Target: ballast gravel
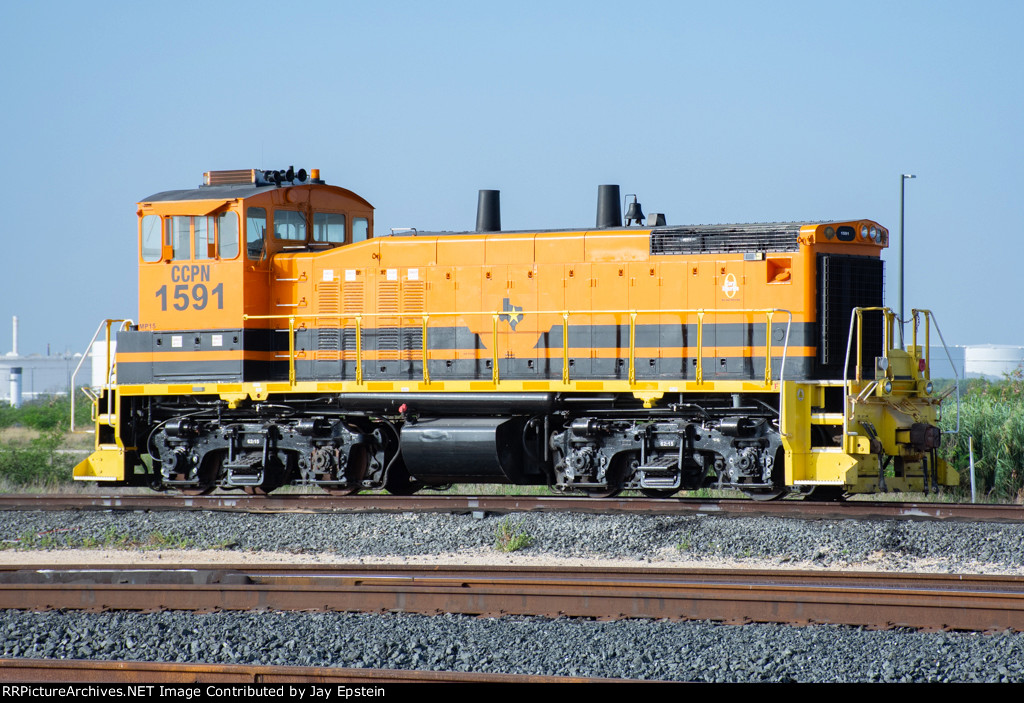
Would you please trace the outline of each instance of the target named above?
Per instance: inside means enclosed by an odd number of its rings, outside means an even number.
[[[304,613],[90,613],[0,611],[0,656],[419,669],[717,682],[808,681],[862,682],[879,681],[1024,681],[1024,635],[867,630],[834,626],[724,625],[704,622],[624,621],[602,622],[577,619]],[[113,545],[125,541],[218,550],[235,563],[257,558],[265,551],[333,561],[487,560],[498,564],[518,560],[584,563],[617,560],[655,565],[827,568],[863,568],[866,563],[887,570],[1021,573],[1024,569],[1024,526],[980,523],[868,521],[525,513],[508,516],[422,514],[277,514],[143,512],[10,512],[0,515],[0,560],[18,564],[22,546],[51,549]],[[510,530],[530,536],[530,545],[510,556],[495,550],[496,535]],[[189,551],[175,551],[164,560],[187,561]]]
[[[265,514],[219,512],[190,512],[0,511],[0,546],[15,548],[23,544],[52,549],[112,546],[128,542],[141,545],[227,550],[239,553],[270,551],[354,560],[387,557],[411,558],[427,556],[485,554],[501,558],[494,545],[501,530],[528,535],[531,543],[516,555],[560,559],[621,559],[668,565],[678,562],[732,560],[807,567],[856,568],[868,562],[889,570],[937,570],[953,572],[1024,571],[1024,524],[889,520],[885,521],[824,520],[759,517],[729,518],[705,515],[657,516],[544,513],[475,516],[425,513]]]

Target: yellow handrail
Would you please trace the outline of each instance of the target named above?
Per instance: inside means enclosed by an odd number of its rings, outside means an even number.
[[[792,313],[786,309],[771,308],[767,309],[734,309],[728,310],[682,309],[587,310],[533,311],[532,315],[560,315],[562,319],[562,382],[567,385],[570,381],[569,364],[569,315],[629,315],[629,338],[628,381],[631,386],[636,385],[636,336],[637,318],[641,315],[696,315],[698,323],[695,378],[698,384],[703,384],[703,333],[704,319],[707,314],[734,315],[765,314],[766,323],[764,386],[772,385],[772,324],[776,313],[787,313],[792,322]],[[289,323],[289,384],[295,385],[295,319],[314,319],[327,317],[354,320],[356,337],[356,384],[363,384],[362,318],[396,317],[394,313],[372,313],[342,314],[331,312],[293,315],[242,315],[243,320],[264,320],[287,319]],[[423,383],[430,384],[428,330],[430,317],[457,317],[490,315],[492,319],[492,382],[496,385],[500,383],[498,341],[498,324],[503,313],[496,311],[444,311],[420,315],[422,336],[421,358],[423,365]],[[883,308],[859,308],[854,310],[858,320],[858,360],[861,354],[860,315],[862,311],[879,310]],[[784,364],[788,343],[788,331],[782,357]],[[860,367],[858,363],[858,380],[860,380]]]
[[[429,315],[423,315],[422,320],[422,331],[421,335],[422,339],[422,352],[423,374],[423,379],[425,384],[430,384],[430,379],[428,367],[428,352],[427,333]]]
[[[913,328],[912,345],[916,350],[917,344],[917,337],[919,321],[919,315],[923,313],[925,320],[925,380],[930,380],[930,331],[932,312],[926,309],[913,309],[912,314],[914,323]]]
[[[635,332],[637,313],[634,311],[630,313],[630,330],[629,339],[630,347],[629,356],[628,379],[630,385],[634,385],[636,376],[635,369]]]
[[[696,382],[703,385],[703,357],[702,353],[703,347],[703,320],[705,313],[704,309],[697,311],[698,321],[698,334],[696,362]]]
[[[295,383],[295,316],[293,315],[288,317],[289,327],[289,385],[294,387]]]
[[[75,388],[75,380],[85,361],[90,358],[92,348],[101,330],[105,328],[106,358],[107,367],[104,376],[103,388],[109,388],[113,369],[116,365],[111,355],[111,328],[114,323],[120,323],[119,330],[124,328],[126,322],[129,326],[135,323],[130,319],[106,319],[98,325],[89,343],[86,351],[82,356],[71,375],[70,384],[70,402],[71,408],[70,429],[71,433],[77,433],[74,422],[76,406],[75,399],[76,395]],[[95,401],[99,396],[94,395],[90,389],[83,388],[82,390],[93,399],[93,414],[95,414]],[[114,413],[107,413],[108,420]],[[110,425],[109,420],[106,424]]]
[[[495,385],[497,385],[499,381],[498,354],[498,326],[499,314],[495,312],[492,316],[493,323],[492,364],[492,380]]]
[[[356,382],[359,386],[363,383],[362,362],[362,352],[361,339],[362,335],[361,330],[361,325],[362,315],[355,315],[356,331],[356,354],[357,358],[356,375]]]
[[[843,373],[844,385],[848,374],[850,348],[853,335],[856,333],[857,351],[855,380],[860,383],[863,379],[862,366],[863,345],[862,334],[863,328],[862,313],[866,312],[881,311],[884,317],[883,332],[883,357],[887,360],[890,347],[890,339],[892,339],[895,313],[889,307],[856,307],[851,312],[851,326],[849,332],[847,351]]]
[[[563,358],[562,380],[564,384],[568,384],[570,379],[569,374],[568,343],[568,324],[569,312],[565,310],[562,314],[563,321],[562,326]]]

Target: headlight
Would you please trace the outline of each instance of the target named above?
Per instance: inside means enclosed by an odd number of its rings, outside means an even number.
[[[863,225],[861,228],[861,238],[866,239],[868,238],[868,235],[869,231],[867,226]]]
[[[833,227],[830,226],[825,228],[824,232],[826,239],[831,240],[835,237],[835,231]]]
[[[892,381],[887,379],[884,383],[883,386],[883,390],[886,394],[890,394],[892,391]]]
[[[872,227],[870,231],[870,235],[872,240],[876,243],[881,243],[881,236],[880,232],[877,227]]]
[[[926,395],[931,395],[933,391],[933,385],[930,381],[926,383],[924,390]]]

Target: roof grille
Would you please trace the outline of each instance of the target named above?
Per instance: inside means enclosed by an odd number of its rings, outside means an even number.
[[[204,173],[204,185],[209,186],[250,184],[257,184],[256,170],[252,169],[244,169],[242,170],[233,170],[211,171]]]
[[[655,255],[737,253],[761,251],[793,252],[799,250],[798,237],[802,223],[770,223],[743,225],[718,225],[659,228],[651,231],[650,254]]]

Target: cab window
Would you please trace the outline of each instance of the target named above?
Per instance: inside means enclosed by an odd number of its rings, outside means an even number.
[[[305,241],[306,237],[306,219],[303,213],[297,211],[285,210],[274,210],[274,230],[275,238],[280,240]]]
[[[161,218],[157,215],[146,215],[142,218],[141,225],[141,252],[142,260],[146,262],[155,262],[160,260],[162,251],[161,250],[162,239],[161,238]]]
[[[211,217],[201,217],[193,217],[194,235],[194,242],[193,246],[194,258],[198,260],[204,260],[212,258],[211,244],[214,244],[215,236],[215,220]]]
[[[190,225],[191,217],[187,216],[173,216],[165,218],[165,235],[164,244],[169,246],[173,249],[172,260],[190,260],[190,237],[191,229]]]
[[[318,242],[339,243],[345,243],[345,215],[333,213],[314,213],[313,228],[313,240]]]
[[[234,212],[225,212],[217,217],[218,237],[218,256],[222,259],[233,259],[238,255],[239,245],[238,215]]]
[[[259,260],[262,256],[264,245],[264,236],[266,228],[266,210],[263,208],[249,208],[247,211],[246,224],[246,233],[247,255],[250,260]]]
[[[366,240],[368,236],[368,218],[357,217],[353,219],[353,223],[352,242],[358,242]]]

